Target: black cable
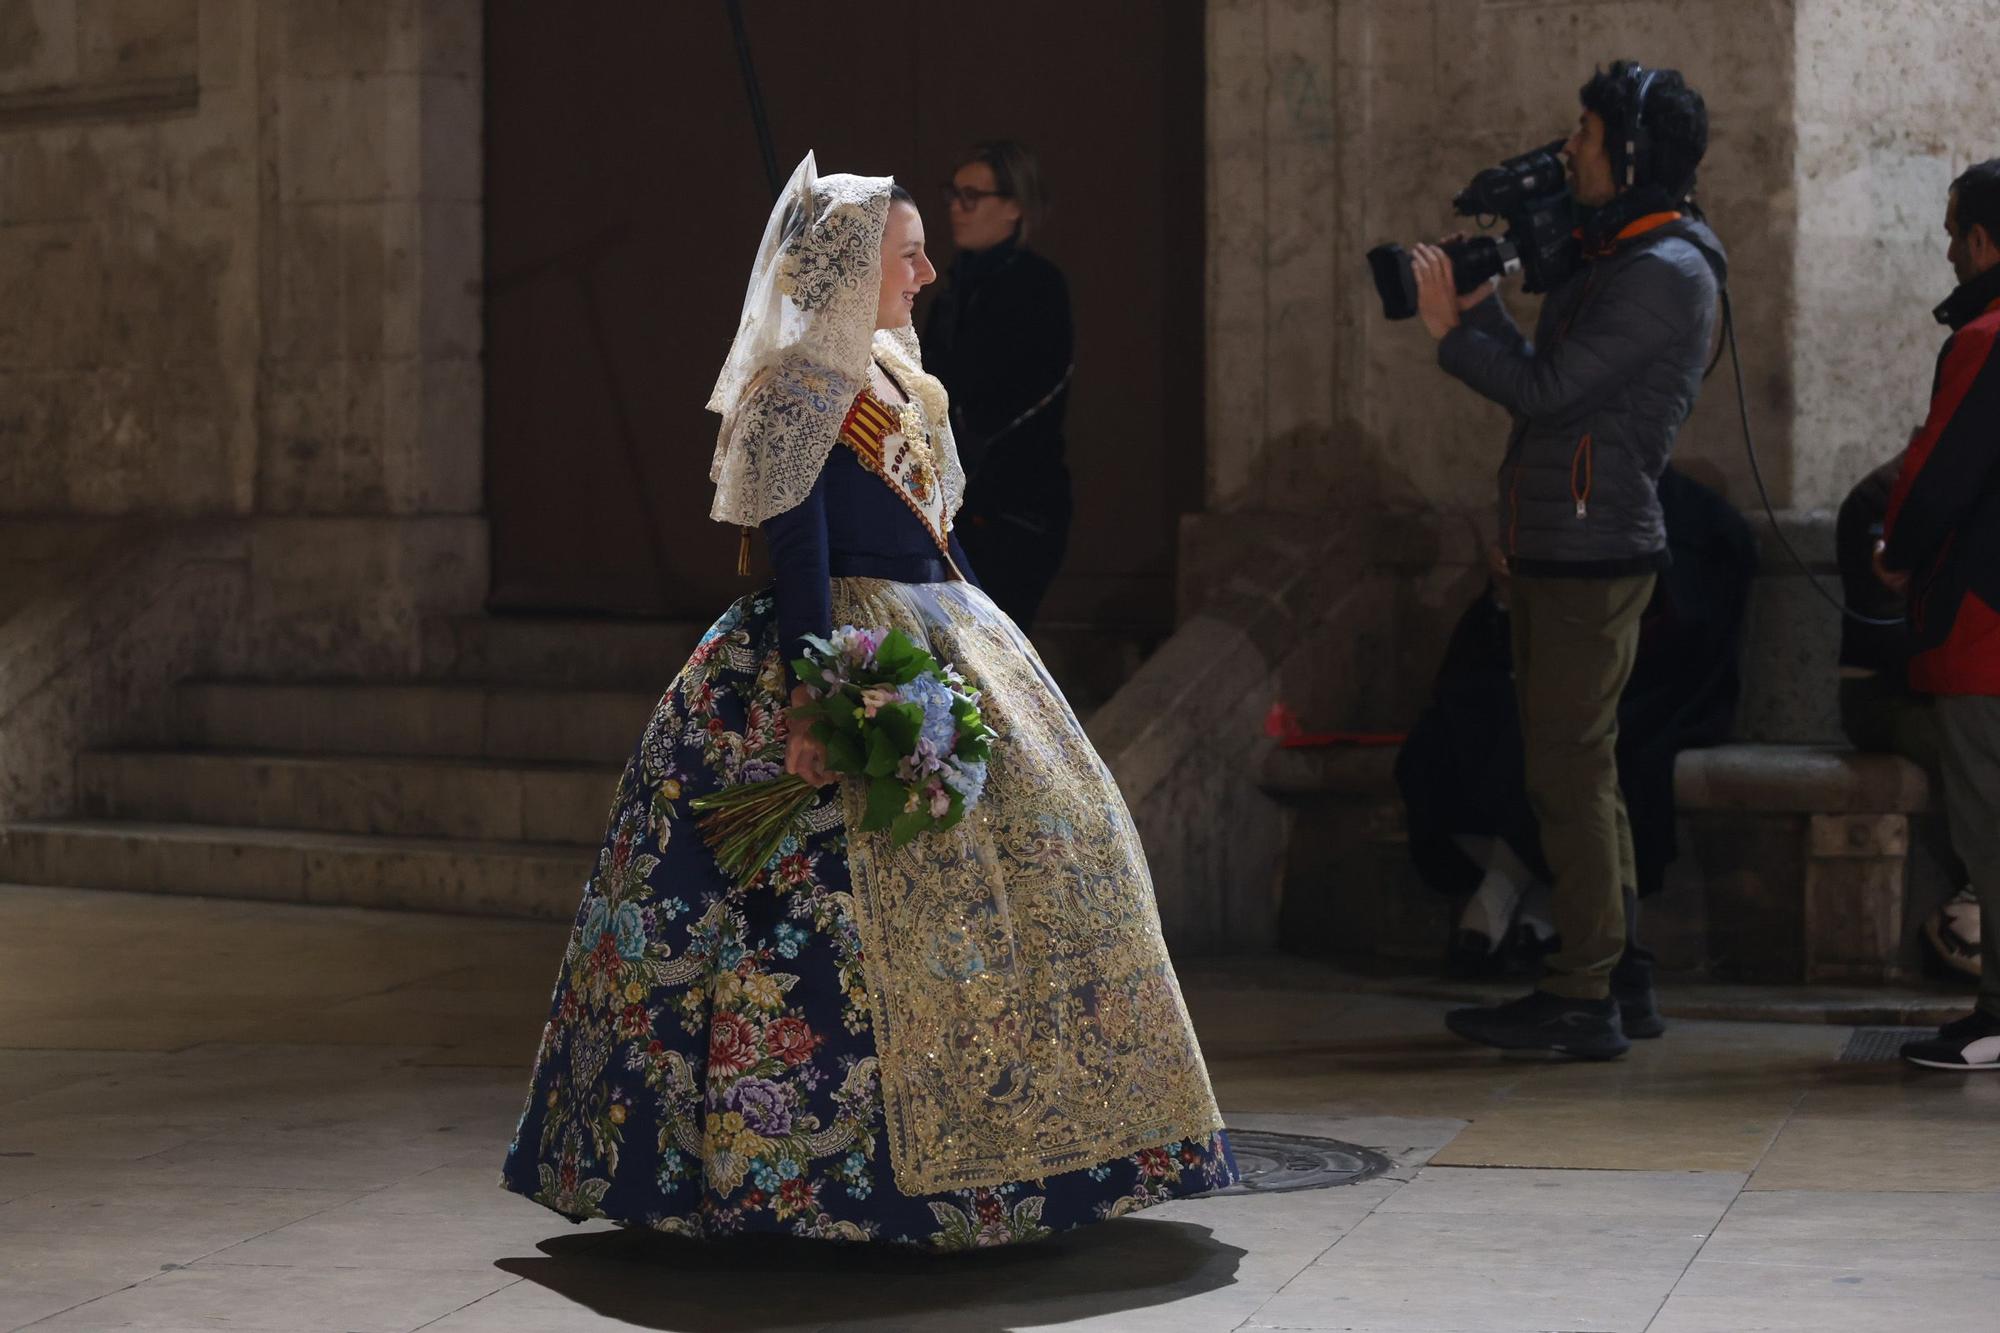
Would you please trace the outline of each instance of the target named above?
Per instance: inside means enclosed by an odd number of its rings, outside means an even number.
[[[731,26],[741,74],[768,184],[774,200],[783,187],[784,179],[779,173],[778,158],[753,59],[740,0],[724,0]]]
[[[1882,619],[1864,616],[1848,607],[1829,592],[1785,536],[1768,493],[1755,450],[1747,403],[1747,396],[1733,320],[1733,308],[1726,286],[1721,292],[1725,339],[1734,374],[1740,421],[1753,478],[1774,536],[1816,592],[1844,617],[1861,624],[1878,627],[1900,627],[1907,623],[1906,618]]]
[[[1714,354],[1703,373],[1702,379],[1704,384],[1713,376],[1727,350],[1727,338],[1718,338]],[[1727,298],[1726,287],[1721,293],[1726,308]],[[1725,313],[1725,331],[1727,327],[1727,317]]]

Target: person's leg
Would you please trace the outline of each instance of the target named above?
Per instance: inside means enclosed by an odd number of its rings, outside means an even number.
[[[1946,696],[1936,700],[1942,742],[1945,795],[1954,842],[1967,867],[1986,922],[2000,920],[2000,696]],[[1978,1009],[1989,1017],[2000,1021],[2000,933],[1982,930],[1982,979]]]
[[[1985,696],[1943,696],[1937,702],[1946,797],[1955,844],[1970,869],[1983,916],[1991,921],[2000,910],[2000,698]],[[1990,931],[1982,931],[1983,971],[1979,1001],[1973,1013],[1941,1028],[1938,1036],[1906,1044],[1901,1055],[1911,1063],[1938,1069],[2000,1071],[2000,944]]]
[[[1898,754],[1924,768],[1932,788],[1932,817],[1913,820],[1912,829],[1941,867],[1955,892],[1925,916],[1922,933],[1934,954],[1947,968],[1976,977],[1982,976],[1980,913],[1966,867],[1951,838],[1949,806],[1944,790],[1941,729],[1934,699],[1912,694],[1898,680],[1878,675],[1844,677],[1840,682],[1841,728],[1858,751]]]
[[[1506,939],[1522,895],[1534,879],[1533,873],[1502,838],[1478,839],[1485,844],[1482,881],[1462,911],[1459,924],[1461,931],[1475,933],[1483,937],[1487,953],[1496,951]]]
[[[1627,802],[1623,791],[1621,787],[1615,791],[1615,821],[1619,878],[1620,886],[1636,896],[1638,881],[1632,827]]]
[[[1939,960],[1954,971],[1976,977],[1983,977],[1981,913],[1968,869],[1952,837],[1953,819],[1943,771],[1943,737],[1937,700],[1901,692],[1880,707],[1881,727],[1888,750],[1923,766],[1931,783],[1934,818],[1915,820],[1915,827],[1956,891],[1926,916],[1922,933]]]
[[[1624,951],[1630,828],[1621,849],[1616,763],[1617,705],[1635,658],[1638,620],[1650,596],[1653,577],[1615,580],[1514,580],[1512,603],[1516,680],[1526,761],[1526,789],[1540,829],[1544,856],[1555,877],[1551,906],[1562,945],[1536,992],[1504,1005],[1452,1010],[1446,1026],[1463,1038],[1504,1049],[1544,1050],[1595,1059],[1614,1059],[1629,1048],[1617,1004],[1610,996],[1611,972]]]
[[[1526,688],[1536,657],[1533,628],[1537,623],[1535,608],[1513,595],[1510,582],[1508,616],[1518,725],[1523,736],[1528,733],[1535,704]],[[1554,937],[1556,930],[1550,907],[1552,889],[1548,881],[1531,869],[1531,879],[1517,914],[1541,952],[1547,953],[1546,943]],[[1517,851],[1515,856],[1525,864],[1527,859]]]
[[[1554,875],[1553,913],[1563,949],[1551,958],[1542,990],[1571,999],[1607,999],[1611,974],[1626,943],[1625,890],[1633,882],[1629,818],[1623,811],[1616,770],[1617,706],[1635,661],[1639,621],[1653,589],[1653,575],[1607,580],[1516,580],[1515,599],[1532,605],[1530,668],[1521,678],[1528,792],[1541,828],[1544,851]]]

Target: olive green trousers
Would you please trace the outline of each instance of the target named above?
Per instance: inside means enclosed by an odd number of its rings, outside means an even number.
[[[1629,818],[1617,776],[1618,703],[1634,667],[1641,618],[1652,596],[1655,574],[1618,578],[1515,578],[1511,585],[1510,612],[1516,686],[1526,760],[1526,790],[1539,824],[1544,854],[1554,877],[1551,910],[1562,948],[1548,959],[1541,990],[1574,999],[1607,999],[1611,974],[1627,943],[1626,901],[1637,883]]]

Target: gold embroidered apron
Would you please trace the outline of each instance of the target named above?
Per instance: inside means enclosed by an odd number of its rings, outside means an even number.
[[[850,865],[895,1179],[905,1194],[918,1195],[1048,1177],[1217,1130],[1222,1122],[1162,935],[1141,842],[1115,782],[1026,639],[980,590],[962,582],[920,585],[840,577],[832,581],[834,623],[900,628],[984,690],[983,710],[999,732],[983,800],[957,828],[893,849],[888,832],[858,833],[866,802],[863,784],[844,783]]]

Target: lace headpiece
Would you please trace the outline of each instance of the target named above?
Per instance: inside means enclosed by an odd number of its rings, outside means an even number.
[[[881,282],[880,248],[892,200],[893,177],[817,176],[814,156],[808,152],[781,193],[763,234],[735,338],[707,406],[723,416],[710,473],[717,488],[710,516],[718,521],[752,527],[801,503],[811,491],[857,394],[867,385],[870,358],[881,357],[926,412],[945,487],[947,516],[956,511],[964,480],[950,433],[943,386],[922,371],[917,337],[911,328],[876,331]]]

